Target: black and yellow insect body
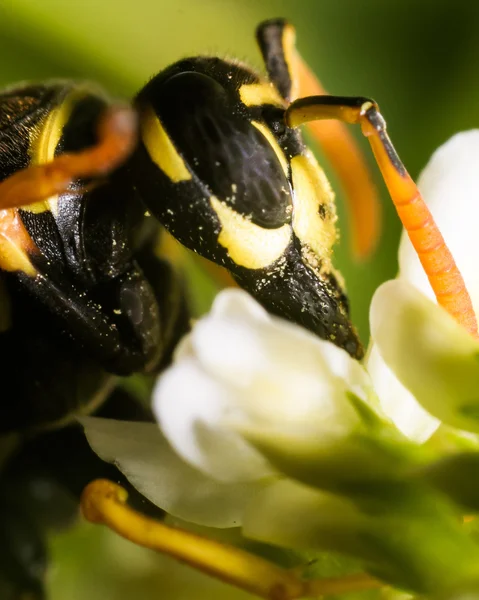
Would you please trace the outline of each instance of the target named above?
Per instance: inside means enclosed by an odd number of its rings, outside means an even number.
[[[122,415],[119,389],[110,396],[117,375],[158,372],[169,360],[178,339],[190,325],[183,285],[168,262],[155,255],[160,224],[187,247],[224,268],[271,312],[301,325],[360,359],[363,350],[349,318],[348,304],[339,275],[331,264],[331,252],[337,236],[334,197],[326,177],[296,127],[314,119],[337,119],[362,125],[372,144],[390,189],[402,191],[405,172],[385,132],[385,125],[374,103],[364,98],[342,98],[319,95],[313,90],[305,100],[297,100],[293,30],[285,21],[275,20],[259,26],[258,37],[269,81],[241,63],[212,57],[196,57],[180,61],[154,77],[127,108],[111,102],[102,92],[87,85],[63,82],[16,86],[0,93],[0,372],[5,383],[0,400],[0,491],[15,489],[22,472],[27,482],[40,471],[63,481],[77,475],[69,485],[75,495],[90,477],[104,476],[105,464],[92,454],[79,427],[72,426],[37,437],[32,433],[66,424],[78,413],[93,411],[110,395],[102,409],[106,418],[147,419],[152,416],[127,395]],[[35,599],[42,597],[44,551],[28,553],[25,548],[37,548],[36,527],[24,534],[25,546],[8,547],[17,534],[7,509],[0,519],[0,595],[16,599],[26,591]],[[2,584],[14,591],[6,596]],[[364,166],[356,161],[358,174]]]
[[[10,315],[0,335],[1,370],[8,374],[15,390],[12,401],[0,401],[0,432],[64,421],[65,417],[96,406],[111,388],[111,374],[127,374],[155,369],[170,344],[175,326],[184,331],[187,323],[180,323],[183,307],[183,301],[175,297],[175,287],[170,266],[154,256],[154,232],[144,214],[146,209],[118,174],[102,182],[75,181],[66,192],[26,206],[0,211],[0,266],[4,292],[4,304],[8,303]],[[47,164],[61,153],[77,152],[96,143],[98,122],[109,105],[105,97],[87,87],[66,82],[13,88],[0,95],[0,178],[5,179],[26,166]]]
[[[349,320],[347,301],[338,277],[331,264],[331,251],[336,238],[336,215],[332,190],[323,172],[297,130],[286,126],[284,116],[287,103],[274,86],[243,65],[218,59],[201,57],[183,60],[153,78],[136,98],[135,104],[140,115],[141,143],[130,161],[131,174],[145,203],[166,228],[187,247],[228,269],[239,284],[259,300],[269,311],[298,323],[347,350],[352,356],[359,357],[362,351],[356,333]]]
[[[187,313],[180,286],[167,262],[154,255],[159,223],[188,248],[227,269],[238,283],[259,300],[268,310],[298,323],[360,358],[363,350],[348,316],[348,303],[339,278],[331,263],[331,251],[336,238],[336,216],[332,189],[298,130],[287,123],[293,85],[290,28],[284,21],[272,21],[259,28],[258,35],[271,82],[241,63],[212,57],[196,57],[179,61],[156,76],[138,93],[131,109],[119,109],[98,88],[64,81],[12,87],[0,94],[0,333],[1,369],[14,384],[13,400],[0,402],[0,433],[62,424],[79,412],[91,411],[107,396],[113,384],[113,376],[156,371],[168,359],[177,339],[187,328]],[[139,130],[136,142],[135,119]]]
[[[76,412],[93,409],[111,388],[111,376],[158,369],[187,325],[185,306],[170,267],[154,255],[158,221],[187,247],[229,270],[236,281],[260,301],[269,311],[298,323],[347,350],[353,357],[360,357],[363,350],[348,316],[348,304],[340,279],[331,264],[331,251],[336,238],[336,216],[332,188],[298,130],[288,125],[286,119],[293,83],[287,37],[291,31],[282,20],[263,24],[258,34],[271,82],[241,63],[210,57],[196,57],[180,61],[154,77],[139,93],[130,112],[110,117],[111,139],[135,113],[139,123],[139,141],[127,151],[100,141],[102,119],[112,111],[111,103],[102,92],[87,85],[62,82],[14,87],[0,94],[0,208],[0,269],[3,311],[0,349],[5,358],[0,366],[16,384],[15,403],[0,403],[0,432],[62,422]],[[71,161],[65,175],[52,175],[63,159]],[[115,154],[122,156],[123,165],[115,164]],[[35,180],[35,169],[40,169],[41,179]]]

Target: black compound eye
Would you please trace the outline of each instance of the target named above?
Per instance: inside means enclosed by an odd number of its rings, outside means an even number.
[[[249,218],[257,225],[268,228],[278,228],[290,219],[291,193],[286,171],[281,161],[281,150],[267,134],[272,132],[267,123],[260,119],[256,122],[244,109],[239,101],[236,88],[222,83],[211,76],[195,72],[184,72],[172,76],[161,84],[161,89],[150,101],[176,150],[207,192],[206,196],[212,196],[232,206],[235,211]],[[278,125],[281,119],[276,118]]]
[[[212,132],[211,124],[220,121],[227,121],[234,111],[231,101],[224,87],[217,81],[210,76],[194,72],[183,72],[172,76],[162,83],[161,92],[152,102],[156,112],[162,120],[165,126],[177,134],[182,128],[182,123],[177,121],[179,117],[186,118],[192,123],[201,123],[207,130],[204,134],[213,133],[212,140],[218,143],[222,140],[218,135],[219,131]]]

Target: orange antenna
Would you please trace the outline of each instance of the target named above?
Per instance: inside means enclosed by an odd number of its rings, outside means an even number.
[[[407,172],[395,150],[386,132],[386,124],[375,102],[365,98],[349,98],[329,96],[315,96],[294,101],[287,110],[286,119],[289,125],[293,127],[309,121],[335,118],[344,122],[360,124],[364,135],[368,138],[377,162],[401,221],[416,251],[438,301],[448,312],[474,336],[478,337],[476,317],[462,276],[439,230],[416,185]]]
[[[19,207],[43,201],[47,198],[67,191],[70,185],[75,179],[94,177],[105,175],[123,162],[132,150],[136,141],[136,131],[137,121],[135,112],[131,108],[122,106],[113,106],[106,111],[99,124],[98,133],[98,144],[77,153],[63,154],[57,157],[51,162],[39,165],[32,165],[15,173],[0,183],[0,209]]]
[[[365,259],[375,249],[380,233],[381,209],[377,192],[372,180],[369,169],[355,139],[343,124],[336,120],[328,122],[308,122],[308,127],[314,139],[318,142],[339,178],[345,191],[346,199],[351,217],[352,246],[356,258]],[[295,46],[296,33],[292,24],[283,19],[274,19],[263,22],[257,29],[257,38],[270,80],[287,104],[303,96],[314,96],[326,93],[319,81],[298,53]]]
[[[319,144],[337,175],[344,189],[348,211],[351,216],[351,227],[352,245],[354,256],[359,259],[365,259],[374,251],[380,238],[381,228],[381,206],[377,190],[372,180],[371,174],[364,157],[353,136],[344,124],[337,120],[307,122],[307,126],[314,140]],[[323,95],[327,93],[315,75],[296,50],[294,57],[298,78],[298,85],[299,97]]]

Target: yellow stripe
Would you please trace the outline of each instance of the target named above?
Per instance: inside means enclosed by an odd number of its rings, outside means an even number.
[[[142,111],[141,118],[141,134],[142,140],[152,160],[168,177],[174,183],[190,180],[192,176],[187,167],[183,159],[179,154],[164,128],[160,120],[152,108],[148,107]]]
[[[290,243],[292,233],[290,224],[286,224],[276,229],[265,229],[253,223],[247,218],[241,215],[212,195],[210,202],[219,219],[222,228],[217,242],[226,249],[230,258],[238,265],[251,269],[258,269],[267,267],[281,257]]]
[[[75,88],[67,95],[59,106],[50,111],[43,124],[39,135],[31,143],[30,149],[31,163],[33,165],[45,164],[53,161],[55,157],[55,151],[62,136],[63,130],[69,119],[76,104],[83,98],[92,93],[91,89],[85,86]],[[58,195],[54,195],[46,200],[23,207],[22,210],[34,213],[38,213],[49,211],[56,217],[58,212]],[[35,130],[31,133],[35,136]]]
[[[288,162],[284,153],[270,129],[262,123],[255,121],[251,121],[251,123],[256,129],[260,131],[267,140],[270,145],[275,153],[282,167],[284,173],[287,178],[289,174],[289,169]]]
[[[271,104],[285,109],[285,102],[275,88],[272,83],[268,82],[260,82],[262,83],[244,84],[239,89],[240,98],[244,105],[248,107],[255,106],[260,106],[266,104]]]
[[[7,271],[21,271],[31,277],[35,276],[37,272],[28,255],[36,250],[32,240],[19,217],[17,209],[4,209],[0,211],[0,269]]]
[[[23,248],[12,240],[0,234],[0,254],[1,258],[0,263],[0,269],[13,272],[18,271],[22,272],[31,277],[35,276],[37,272]]]
[[[311,266],[315,267],[319,257],[322,263],[321,271],[331,271],[330,259],[332,248],[337,239],[337,232],[335,224],[337,219],[334,201],[334,194],[326,177],[312,153],[308,151],[306,155],[296,156],[291,161],[292,176],[294,195],[293,222],[293,230],[303,245],[303,254],[305,259]],[[327,218],[322,218],[319,213],[319,207],[324,204],[327,208]]]

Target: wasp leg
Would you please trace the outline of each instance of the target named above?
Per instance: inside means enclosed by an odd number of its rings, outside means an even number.
[[[162,352],[161,359],[149,373],[153,374],[159,372],[168,366],[171,362],[174,350],[182,337],[186,334],[190,327],[190,300],[187,294],[187,286],[178,269],[168,261],[156,256],[154,244],[146,246],[135,256],[152,290],[158,304],[161,327],[161,338]]]
[[[133,510],[126,504],[128,495],[125,489],[107,480],[96,480],[89,484],[83,492],[81,503],[82,512],[86,519],[94,523],[105,525],[123,537],[137,544],[171,556],[205,573],[265,599],[280,598],[287,600],[293,600],[305,597],[315,597],[381,587],[382,583],[366,574],[361,574],[338,578],[311,580],[303,580],[291,570],[283,568],[239,548],[222,543],[176,527],[171,527],[148,518]]]
[[[401,161],[386,131],[386,123],[374,101],[361,97],[351,98],[328,96],[315,96],[298,100],[291,104],[286,113],[286,120],[290,126],[295,127],[310,120],[335,119],[354,124],[360,124],[364,135],[368,138],[377,162],[401,221],[416,251],[438,301],[448,312],[472,334],[477,336],[477,323],[470,299],[461,274],[416,185],[409,175]]]
[[[99,125],[98,132],[98,143],[94,146],[77,153],[64,154],[55,158],[52,162],[40,165],[30,166],[15,173],[0,183],[0,209],[4,209],[28,205],[67,191],[71,183],[78,178],[87,178],[103,176],[121,164],[128,156],[132,150],[136,141],[136,114],[131,108],[123,106],[113,106],[107,110]]]
[[[350,215],[353,252],[359,258],[366,258],[374,249],[380,236],[381,208],[378,196],[369,169],[361,152],[349,130],[339,121],[334,120],[321,123],[313,122],[307,124],[312,136],[319,144],[336,173],[344,189]],[[289,22],[280,19],[263,22],[257,30],[257,38],[270,79],[287,102],[291,102],[300,97],[326,94],[324,88],[295,48],[295,29]]]

